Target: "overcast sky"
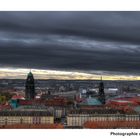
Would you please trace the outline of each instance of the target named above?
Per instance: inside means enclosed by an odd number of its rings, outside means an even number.
[[[92,11],[94,12],[0,12],[0,68],[21,68],[44,69],[64,71],[80,71],[88,73],[102,73],[107,74],[140,75],[140,12],[98,12]]]

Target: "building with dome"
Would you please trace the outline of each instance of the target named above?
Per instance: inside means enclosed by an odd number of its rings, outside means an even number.
[[[34,77],[31,71],[30,71],[27,76],[27,77],[25,85],[25,98],[28,100],[30,100],[34,99],[35,95],[35,88]]]
[[[90,98],[86,98],[84,101],[80,103],[80,105],[85,106],[95,106],[102,105],[102,103],[96,98],[88,97]]]

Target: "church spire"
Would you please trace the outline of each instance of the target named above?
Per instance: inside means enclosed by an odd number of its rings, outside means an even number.
[[[104,84],[102,79],[102,75],[101,77],[101,80],[99,84],[99,100],[103,103],[101,104],[105,104],[105,97],[104,88]]]
[[[102,80],[102,75],[101,77],[101,82]]]
[[[34,99],[35,95],[35,90],[34,77],[30,69],[30,73],[29,71],[26,81],[25,89],[25,93],[26,99],[30,99],[28,100],[33,99]]]

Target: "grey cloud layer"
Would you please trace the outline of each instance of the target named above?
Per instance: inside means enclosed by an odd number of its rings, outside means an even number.
[[[131,74],[139,74],[140,66],[140,12],[0,12],[0,67],[12,67],[33,68],[63,70],[68,70],[85,71],[90,72],[95,70],[113,72],[127,72]]]

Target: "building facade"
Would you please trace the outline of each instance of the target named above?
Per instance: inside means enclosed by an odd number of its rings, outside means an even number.
[[[67,126],[73,127],[82,126],[83,126],[85,122],[90,121],[96,121],[98,122],[103,121],[107,122],[108,121],[113,121],[111,122],[116,121],[140,121],[140,115],[136,114],[124,114],[124,112],[116,110],[108,109],[110,110],[106,109],[102,110],[96,110],[96,109],[91,111],[87,110],[86,111],[80,110],[76,110],[70,111],[68,115],[67,116]]]
[[[19,124],[53,124],[54,122],[54,118],[52,114],[48,112],[44,111],[1,111],[0,114],[0,126],[4,125]]]

